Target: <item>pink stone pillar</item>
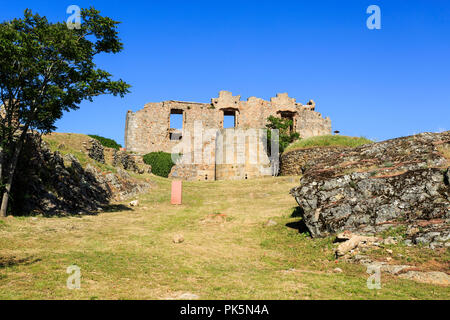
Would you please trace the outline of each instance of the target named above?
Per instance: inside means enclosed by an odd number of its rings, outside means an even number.
[[[171,204],[176,205],[181,205],[182,203],[182,181],[172,181],[171,196]]]

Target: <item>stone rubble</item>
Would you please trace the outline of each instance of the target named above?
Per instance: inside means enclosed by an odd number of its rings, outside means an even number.
[[[419,282],[446,286],[450,285],[450,275],[440,271],[417,271],[415,266],[390,264],[380,261],[374,261],[365,255],[360,253],[366,249],[380,247],[381,244],[393,244],[393,238],[389,238],[382,241],[379,238],[362,236],[346,231],[345,232],[337,235],[336,241],[342,241],[335,250],[336,259],[337,258],[353,263],[358,263],[363,265],[369,269],[375,269],[379,268],[380,272]],[[392,254],[393,250],[385,249],[388,253]],[[391,261],[392,257],[387,257],[386,261]]]
[[[18,174],[13,185],[13,194],[17,195],[12,200],[13,211],[24,214],[63,215],[74,214],[93,214],[101,211],[109,205],[111,201],[121,201],[149,190],[151,186],[150,182],[140,181],[118,170],[118,173],[105,172],[90,164],[83,167],[75,156],[71,154],[62,155],[59,151],[52,152],[43,141],[41,145],[38,134],[30,134],[18,165]]]

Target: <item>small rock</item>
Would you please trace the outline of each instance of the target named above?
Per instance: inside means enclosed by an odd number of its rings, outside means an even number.
[[[387,238],[382,242],[385,244],[397,244],[397,242],[393,237],[389,237]]]
[[[415,227],[410,228],[408,231],[407,229],[407,234],[410,236],[412,236],[416,234],[420,231],[419,228]]]
[[[277,225],[277,222],[271,219],[269,219],[265,224],[266,227],[269,227]]]
[[[392,265],[385,264],[381,265],[381,271],[384,272],[395,275],[399,273],[399,272],[403,270],[411,267],[412,266],[404,265]]]
[[[176,298],[178,299],[183,300],[195,300],[199,298],[199,296],[195,294],[189,293],[184,293],[180,295]]]
[[[340,244],[337,248],[335,252],[337,257],[342,256],[343,256],[348,252],[358,247],[359,245],[364,244],[369,245],[378,240],[377,239],[376,237],[371,237],[355,235],[348,240]]]
[[[174,235],[173,240],[174,243],[180,243],[184,242],[184,238],[183,235],[179,234],[175,234],[177,235]]]
[[[130,202],[129,205],[133,207],[135,207],[139,206],[139,201],[138,200],[134,200]]]
[[[429,272],[409,271],[398,276],[401,278],[413,280],[418,282],[435,284],[442,285],[450,285],[450,276],[443,272],[436,272],[438,271]]]
[[[387,257],[386,260],[387,262],[388,260],[388,262],[392,260],[392,258],[391,257]]]
[[[386,253],[387,251],[390,255],[391,254],[394,252],[390,249],[386,249]]]
[[[355,235],[350,232],[350,231],[347,230],[341,233],[337,234],[336,239],[336,240],[341,241],[352,239],[351,238]]]
[[[335,273],[341,273],[344,271],[342,269],[337,267],[338,268],[334,268],[333,271]]]

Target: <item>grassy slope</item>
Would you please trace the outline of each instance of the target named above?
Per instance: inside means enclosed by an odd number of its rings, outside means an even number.
[[[285,151],[291,151],[297,149],[308,148],[313,147],[334,146],[351,147],[355,147],[366,144],[374,142],[363,137],[353,137],[337,135],[325,135],[323,136],[318,136],[299,140],[293,143],[287,147]]]
[[[450,292],[448,288],[417,283],[382,274],[382,290],[369,290],[366,286],[367,273],[363,266],[334,261],[332,238],[312,239],[285,225],[298,222],[299,218],[290,217],[297,204],[287,191],[298,183],[298,178],[284,177],[239,181],[184,182],[183,206],[170,206],[170,180],[151,176],[157,185],[150,193],[140,196],[140,206],[126,211],[106,212],[97,216],[57,218],[9,218],[0,224],[0,299],[55,299],[59,298],[88,299],[166,299],[187,292],[197,294],[202,299],[432,299],[450,299]],[[449,250],[436,252],[426,249],[391,246],[393,259],[428,268],[440,268],[450,260]],[[81,290],[68,290],[66,268],[73,264],[81,267]],[[175,245],[171,240],[177,232],[183,234],[186,241]],[[263,225],[270,218],[279,223],[269,228]],[[337,274],[331,271],[336,267],[343,269],[343,273]],[[220,213],[225,215],[225,221],[217,220]],[[380,256],[386,252],[375,252]]]
[[[63,156],[69,153],[74,155],[78,160],[84,168],[88,163],[106,172],[115,172],[118,170],[112,166],[107,164],[103,164],[92,159],[88,157],[82,143],[87,142],[91,139],[88,135],[73,133],[59,133],[56,132],[43,136],[43,140],[48,144],[49,148],[53,151],[59,151]]]

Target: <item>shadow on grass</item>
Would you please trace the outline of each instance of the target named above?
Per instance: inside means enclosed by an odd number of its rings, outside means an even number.
[[[291,217],[302,217],[304,213],[303,209],[301,207],[297,206],[298,207],[295,207],[291,215]]]
[[[286,227],[298,230],[299,233],[303,234],[307,233],[309,235],[311,234],[303,219],[299,219],[301,220],[294,222],[290,222],[286,224]],[[291,215],[292,218],[302,217],[304,212],[302,208],[300,207],[295,207]]]
[[[13,266],[20,265],[30,265],[40,261],[42,260],[38,258],[37,259],[32,257],[23,258],[19,259],[13,256],[11,257],[6,257],[0,256],[0,269]]]
[[[52,214],[42,215],[45,218],[65,218],[69,217],[74,218],[81,218],[84,216],[96,216],[102,213],[107,213],[125,211],[133,211],[133,209],[125,205],[121,204],[110,204],[106,205],[103,205],[101,211],[85,211],[81,210],[77,213]],[[17,216],[18,217],[32,217],[38,215],[36,214],[27,214],[29,215],[25,215]]]
[[[110,204],[103,207],[103,209],[104,212],[111,212],[128,211],[133,211],[133,209],[125,205],[121,204]]]

